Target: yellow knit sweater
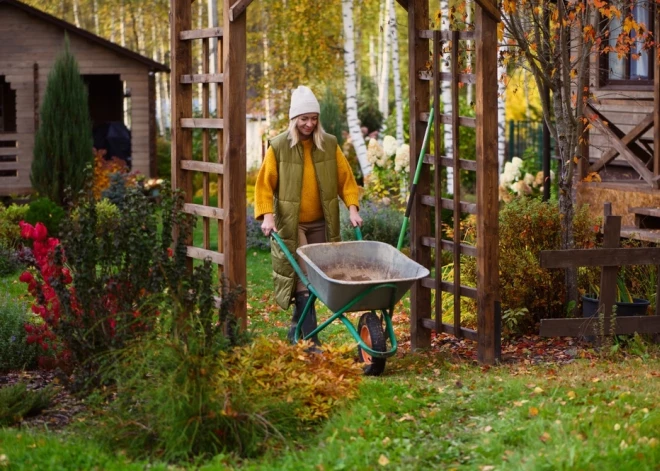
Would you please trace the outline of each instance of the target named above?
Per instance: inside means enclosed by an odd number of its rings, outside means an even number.
[[[323,211],[312,156],[312,139],[302,141],[303,147],[304,161],[299,222],[312,222],[323,218]],[[278,170],[274,150],[269,146],[258,175],[255,188],[255,218],[261,219],[264,214],[273,213],[273,197],[278,181]],[[336,155],[338,176],[338,194],[347,206],[353,205],[358,206],[358,187],[349,164],[341,149],[337,146]]]

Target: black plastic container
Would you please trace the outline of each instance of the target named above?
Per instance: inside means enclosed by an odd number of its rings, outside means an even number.
[[[650,301],[638,298],[633,298],[633,303],[616,302],[615,304],[616,308],[615,315],[624,317],[633,316],[642,316],[646,315]],[[583,317],[594,317],[598,310],[599,299],[584,295],[586,296],[582,296],[583,308],[582,307]]]

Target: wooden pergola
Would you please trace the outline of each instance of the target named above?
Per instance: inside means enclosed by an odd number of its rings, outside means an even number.
[[[435,153],[425,157],[411,219],[411,241],[412,259],[431,269],[431,249],[449,250],[455,259],[454,284],[443,281],[440,277],[424,279],[413,287],[411,295],[411,335],[413,349],[430,346],[432,331],[449,333],[478,341],[478,360],[486,365],[498,361],[500,354],[500,336],[498,252],[497,71],[497,27],[499,12],[493,0],[477,0],[475,15],[476,30],[468,32],[429,30],[429,0],[397,0],[408,12],[411,173],[415,168],[429,119],[431,95],[434,103],[436,143],[440,141],[440,124],[451,125],[454,138],[452,158],[440,155],[438,145]],[[185,210],[202,218],[204,230],[203,247],[196,247],[189,241],[188,254],[191,260],[209,258],[218,265],[232,286],[246,286],[246,148],[245,126],[246,104],[246,22],[244,13],[251,0],[223,1],[223,28],[191,30],[191,0],[171,0],[172,22],[172,186],[186,191]],[[450,200],[441,197],[440,166],[451,166],[457,176],[460,170],[475,171],[477,176],[477,204],[461,201],[458,187]],[[443,207],[454,210],[455,234],[460,234],[459,220],[462,213],[477,214],[477,247],[440,239],[440,212]],[[459,117],[458,94],[460,82],[476,84],[476,117]],[[458,130],[461,125],[476,128],[476,160],[461,160],[458,149]],[[477,256],[478,282],[476,289],[460,285],[460,255]],[[478,309],[478,326],[477,331],[461,327],[460,296],[476,298]],[[473,41],[477,67],[474,73],[462,73],[457,69],[459,41]],[[454,323],[443,324],[437,301],[435,316],[431,311],[432,296],[439,300],[443,291],[452,293],[455,300]],[[451,83],[454,113],[445,116],[439,112],[439,92],[441,80]],[[449,42],[453,44],[451,74],[441,73],[439,67],[441,46]],[[203,97],[202,118],[194,119],[192,112],[192,87],[202,83]],[[203,175],[203,204],[192,204],[192,177],[196,171]],[[202,40],[203,74],[194,74],[191,42]],[[203,141],[201,160],[192,156],[192,131],[201,129]],[[209,40],[219,38],[217,70],[209,71]],[[217,87],[217,117],[210,117],[208,104],[209,86]],[[246,326],[246,298],[242,297],[235,311],[242,326]],[[218,184],[218,203],[210,206],[209,185],[212,180]],[[217,251],[211,248],[211,224],[217,225],[218,237]],[[214,132],[218,143],[218,155],[210,155],[210,134]],[[434,52],[433,71],[429,73],[427,63],[432,44]],[[436,227],[432,229],[429,223],[432,209],[436,212]]]

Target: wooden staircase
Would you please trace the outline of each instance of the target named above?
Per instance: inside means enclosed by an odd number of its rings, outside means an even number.
[[[634,222],[634,226],[623,226],[621,230],[621,237],[657,243],[660,243],[660,208],[640,207],[631,207],[628,211],[635,216]]]

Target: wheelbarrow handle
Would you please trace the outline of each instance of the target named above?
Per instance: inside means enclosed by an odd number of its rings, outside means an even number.
[[[357,225],[353,228],[355,229],[356,239],[359,241],[363,240],[363,237],[361,229],[359,225]]]

